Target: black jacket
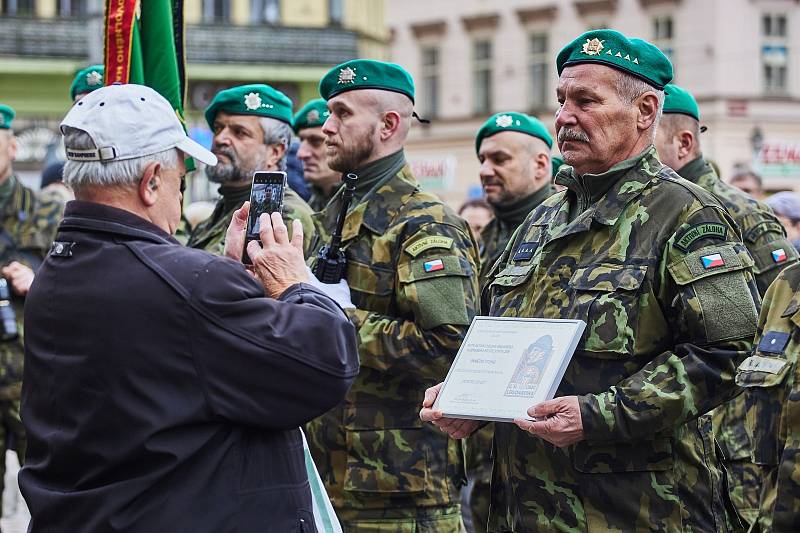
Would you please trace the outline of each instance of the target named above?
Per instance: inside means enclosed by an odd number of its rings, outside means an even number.
[[[75,201],[68,205],[53,248],[37,274],[25,305],[26,349],[21,411],[28,436],[27,460],[18,480],[32,515],[31,532],[192,532],[314,532],[310,494],[298,426],[339,404],[359,370],[354,328],[334,302],[304,283],[291,287],[277,300],[266,298],[262,287],[237,262],[182,246],[157,227],[131,213],[98,204]]]

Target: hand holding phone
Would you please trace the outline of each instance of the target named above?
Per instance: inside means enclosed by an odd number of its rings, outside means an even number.
[[[281,213],[283,208],[284,192],[287,185],[287,176],[285,172],[279,171],[256,171],[253,176],[250,197],[250,209],[247,222],[244,246],[242,253],[242,263],[250,265],[251,261],[247,252],[247,244],[254,240],[259,240],[260,224],[260,218],[261,214]]]

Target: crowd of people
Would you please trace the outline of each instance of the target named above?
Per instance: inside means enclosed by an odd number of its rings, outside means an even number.
[[[188,138],[169,103],[147,86],[102,84],[102,65],[79,71],[71,89],[74,104],[61,124],[67,163],[46,170],[48,187],[34,193],[14,177],[13,109],[0,105],[0,203],[3,207],[2,274],[6,284],[0,371],[0,432],[24,464],[18,482],[32,514],[30,532],[189,531],[326,531],[419,533],[573,531],[800,531],[800,432],[796,362],[800,340],[800,197],[789,191],[766,196],[758,173],[742,168],[726,182],[702,152],[702,114],[690,90],[672,84],[673,64],[655,45],[608,29],[588,31],[564,46],[556,58],[558,109],[553,127],[520,111],[491,115],[474,136],[483,196],[465,203],[458,213],[419,186],[406,160],[404,146],[414,119],[415,81],[401,65],[359,58],[333,67],[319,82],[320,97],[300,107],[268,84],[252,84],[220,90],[204,113],[214,137],[210,151]],[[514,424],[448,418],[432,407],[472,319],[476,315],[583,320],[587,325],[554,399],[533,406]],[[283,212],[261,215],[259,240],[245,245],[252,265],[242,265],[251,181],[255,171],[283,171],[296,140],[310,199],[286,188]],[[209,181],[219,184],[219,199],[208,218],[192,225],[181,211],[188,157],[202,164]],[[340,235],[347,273],[339,284],[322,283],[313,274],[321,247],[329,243],[346,200],[340,185],[345,172],[358,175]],[[335,517],[320,517],[309,473],[318,471]]]

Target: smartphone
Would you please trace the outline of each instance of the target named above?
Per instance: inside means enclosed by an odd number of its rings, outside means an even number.
[[[256,171],[253,175],[250,197],[250,209],[247,222],[245,243],[242,258],[243,264],[252,264],[247,252],[247,244],[254,240],[259,240],[260,224],[259,218],[263,214],[282,213],[284,194],[287,184],[287,173],[282,171]]]

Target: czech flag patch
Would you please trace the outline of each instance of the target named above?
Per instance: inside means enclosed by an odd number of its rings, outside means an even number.
[[[787,256],[784,249],[780,247],[780,249],[773,250],[771,253],[773,261],[776,263],[781,263],[787,260]]]
[[[424,271],[427,273],[434,272],[445,269],[442,259],[437,259],[435,260],[428,261],[423,264]]]
[[[725,263],[720,254],[716,253],[701,257],[701,261],[704,269],[716,268],[714,267],[724,266]]]

